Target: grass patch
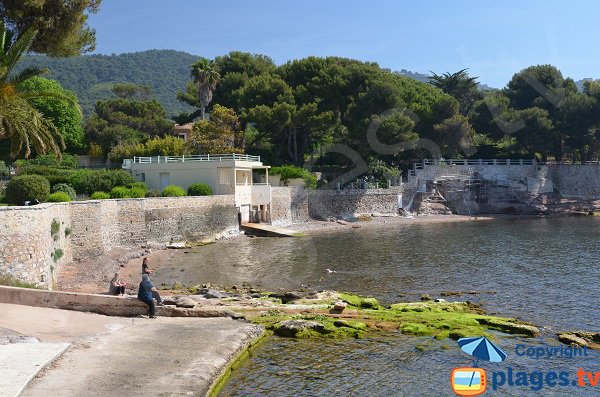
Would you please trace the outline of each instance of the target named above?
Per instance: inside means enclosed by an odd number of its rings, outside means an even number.
[[[19,280],[9,275],[0,275],[0,285],[5,286],[24,288],[26,288],[41,289],[37,285]]]

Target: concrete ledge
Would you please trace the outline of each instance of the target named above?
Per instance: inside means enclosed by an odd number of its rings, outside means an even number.
[[[123,297],[107,295],[77,293],[73,292],[60,292],[34,289],[0,286],[0,303],[17,304],[21,305],[96,313],[111,316],[132,317],[148,313],[148,307],[135,297]],[[229,310],[212,307],[207,308],[199,307],[186,309],[173,306],[157,307],[157,315],[168,317],[229,317],[236,318],[241,317]]]

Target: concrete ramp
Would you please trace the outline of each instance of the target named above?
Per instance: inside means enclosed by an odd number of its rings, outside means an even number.
[[[241,224],[241,229],[248,234],[263,237],[293,237],[298,235],[298,232],[288,229],[286,229],[265,224],[247,223]]]

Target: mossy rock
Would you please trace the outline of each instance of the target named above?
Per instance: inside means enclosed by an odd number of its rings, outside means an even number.
[[[359,308],[366,309],[379,309],[380,305],[376,298],[368,297],[361,297],[356,295],[341,293],[338,298],[352,306]]]

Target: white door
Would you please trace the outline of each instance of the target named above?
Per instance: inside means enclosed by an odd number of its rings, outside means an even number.
[[[162,172],[159,174],[160,178],[160,190],[162,191],[166,186],[170,185],[170,175],[169,173]]]

